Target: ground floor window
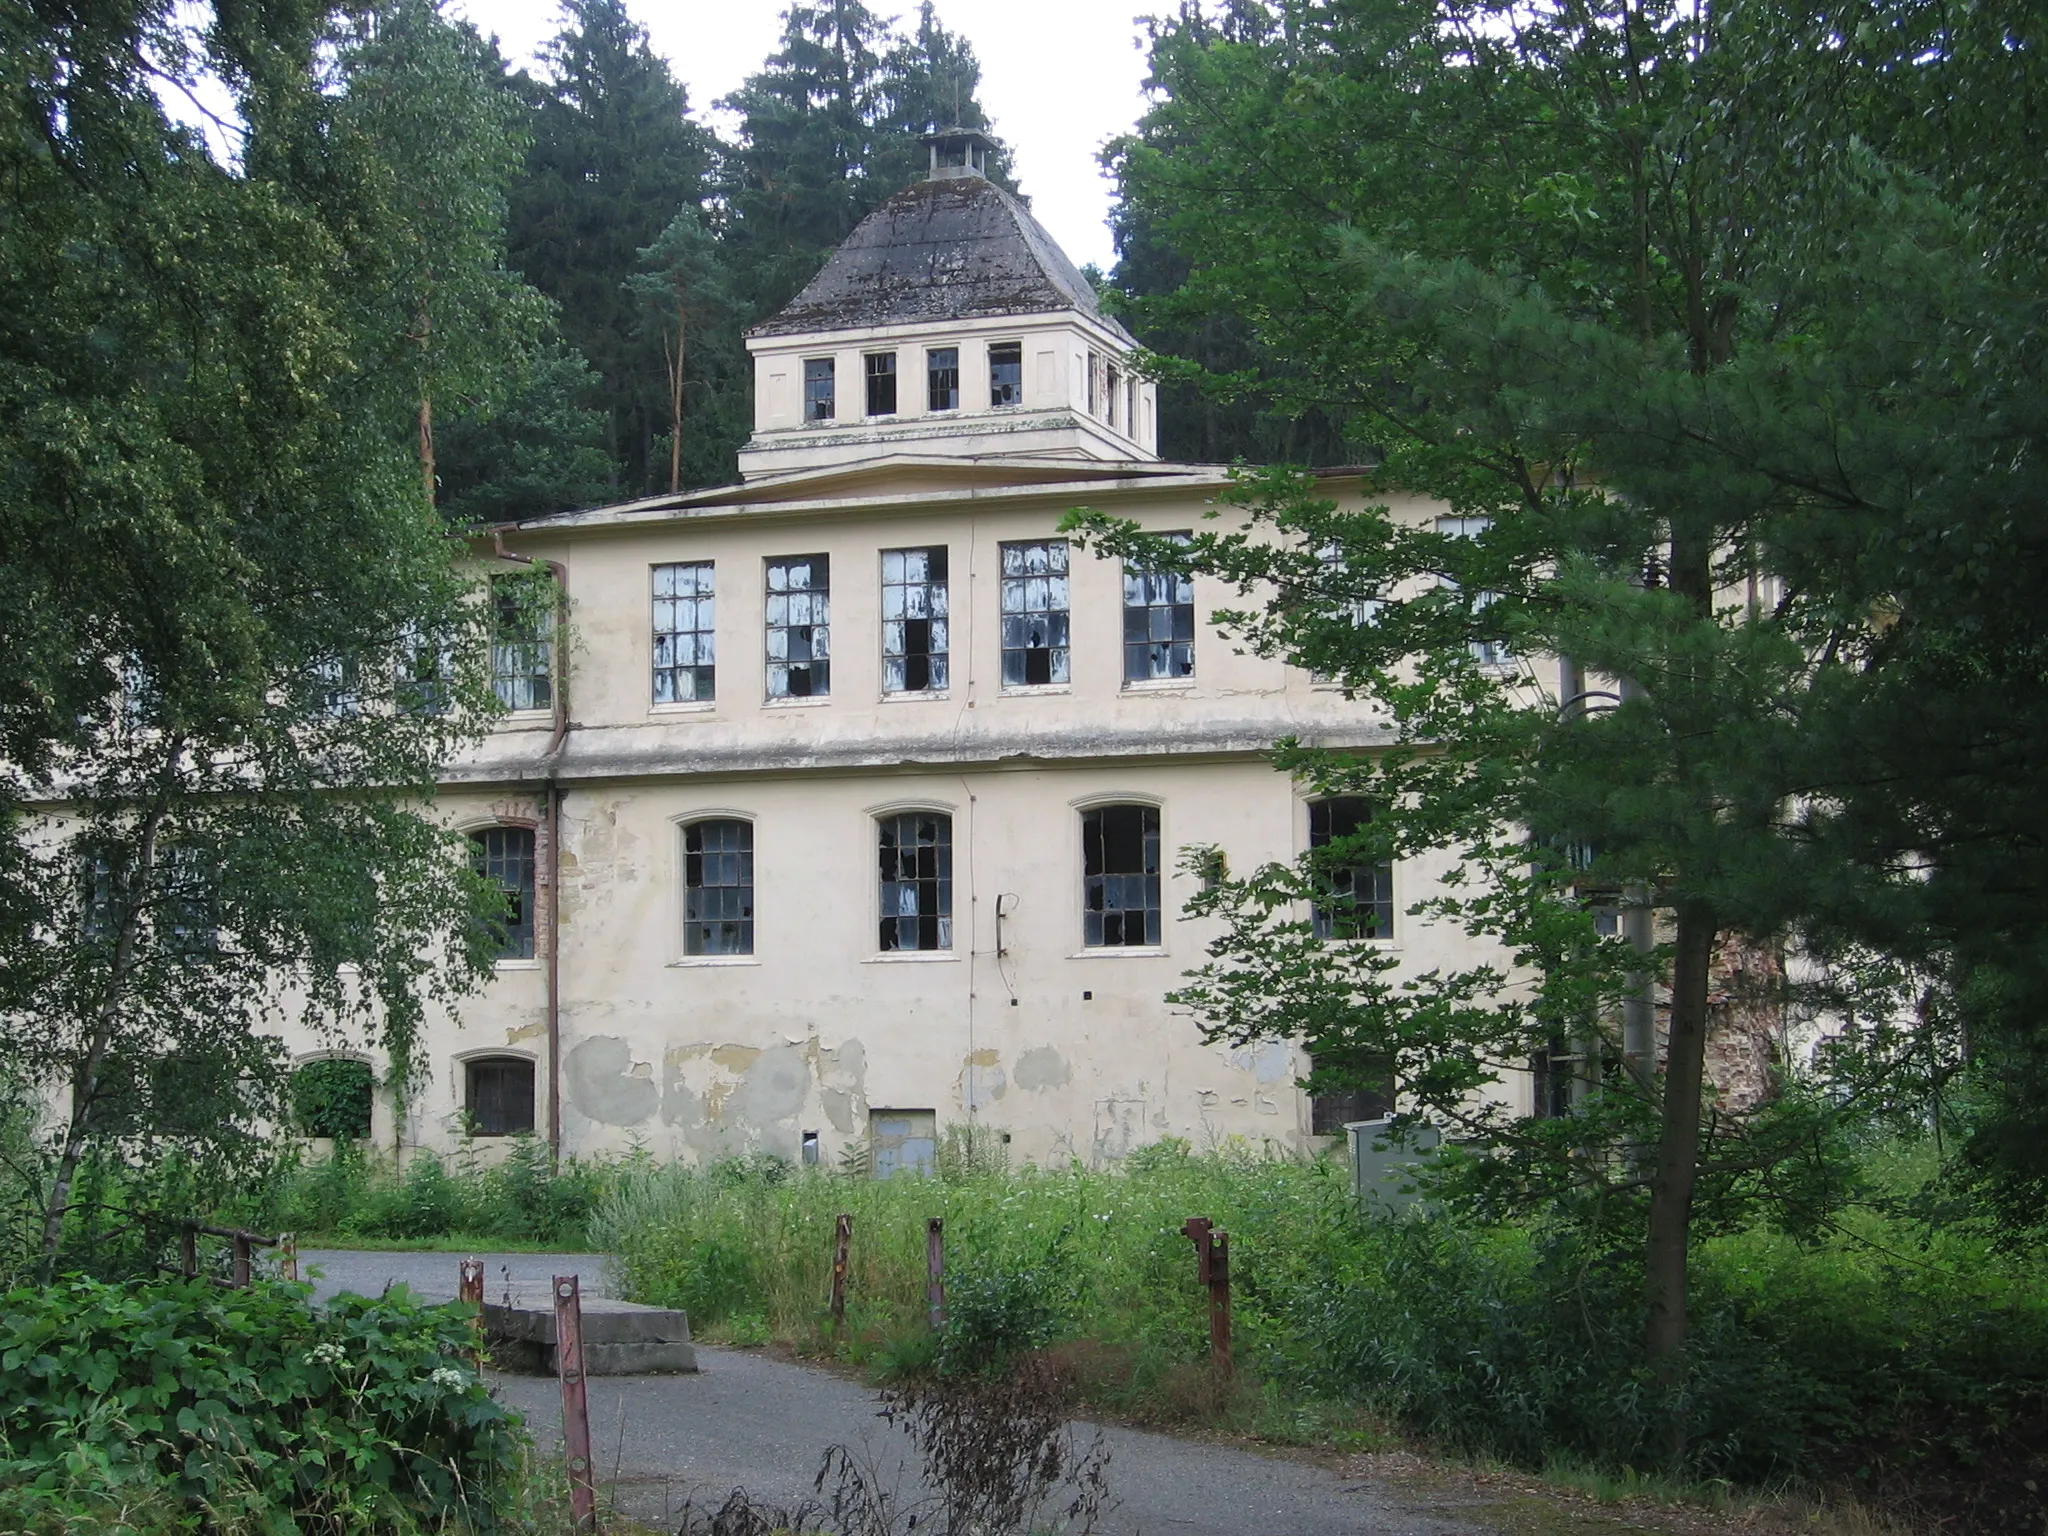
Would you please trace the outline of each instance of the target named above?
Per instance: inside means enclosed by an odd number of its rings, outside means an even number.
[[[1367,1052],[1311,1052],[1311,1071],[1336,1074],[1335,1080],[1311,1096],[1311,1132],[1317,1136],[1342,1135],[1347,1124],[1388,1119],[1393,1113],[1395,1097],[1394,1067],[1390,1058]]]
[[[374,1072],[366,1061],[338,1058],[308,1062],[293,1072],[290,1089],[293,1118],[302,1135],[315,1138],[330,1138],[338,1142],[361,1140],[370,1136],[374,1088]]]
[[[535,1078],[533,1062],[524,1058],[506,1057],[473,1058],[464,1064],[464,1108],[472,1134],[479,1136],[532,1134],[535,1124]]]

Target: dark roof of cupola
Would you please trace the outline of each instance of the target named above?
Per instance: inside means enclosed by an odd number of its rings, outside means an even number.
[[[922,181],[895,195],[862,222],[788,306],[749,334],[779,335],[1068,310],[1086,311],[1121,334],[1124,328],[1100,314],[1094,290],[1019,199],[979,175],[957,175]]]

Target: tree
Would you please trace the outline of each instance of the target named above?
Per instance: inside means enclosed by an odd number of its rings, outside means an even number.
[[[686,207],[652,245],[640,253],[641,269],[627,283],[640,305],[639,330],[659,341],[669,384],[668,489],[673,493],[684,486],[686,459],[696,472],[688,477],[695,484],[711,477],[705,472],[724,465],[751,424],[741,413],[718,412],[718,405],[747,401],[748,360],[731,320],[737,309],[716,237],[695,208]],[[692,372],[698,385],[698,421],[708,428],[701,443],[686,430]],[[694,358],[690,349],[693,337],[698,343]]]
[[[690,117],[687,91],[650,47],[645,29],[631,21],[621,0],[566,0],[561,30],[544,54],[548,80],[526,85],[533,104],[532,145],[511,196],[510,251],[513,265],[559,306],[561,336],[596,369],[599,383],[590,398],[604,414],[615,493],[636,496],[667,482],[655,445],[668,423],[666,375],[660,354],[640,333],[627,283],[637,269],[638,257],[684,208],[702,210],[716,146],[710,133]]]
[[[1945,947],[1910,865],[1938,852],[1930,820],[1880,825],[1892,784],[1862,731],[1907,704],[1896,663],[1918,644],[1954,659],[1968,606],[1926,600],[1944,531],[2008,520],[2035,428],[2024,314],[1969,212],[1962,164],[1891,163],[1868,147],[1885,136],[1904,155],[1921,131],[1891,82],[1916,56],[1874,58],[1837,42],[1918,12],[1854,7],[1799,27],[1764,6],[1444,6],[1397,0],[1290,0],[1236,8],[1226,31],[1186,13],[1156,38],[1160,103],[1116,154],[1126,197],[1189,263],[1179,291],[1139,311],[1167,323],[1209,311],[1240,315],[1273,367],[1227,380],[1289,415],[1318,406],[1383,458],[1378,484],[1440,497],[1457,521],[1418,527],[1381,510],[1341,516],[1296,475],[1248,480],[1240,500],[1274,537],[1204,536],[1179,558],[1254,595],[1243,621],[1253,640],[1340,679],[1388,712],[1403,745],[1362,762],[1290,750],[1281,761],[1317,787],[1369,796],[1371,823],[1304,866],[1222,881],[1205,901],[1227,930],[1183,996],[1219,1037],[1300,1036],[1335,1059],[1394,1058],[1406,1097],[1507,1152],[1468,1167],[1475,1180],[1532,1195],[1576,1191],[1601,1218],[1641,1221],[1647,1357],[1675,1406],[1683,1401],[1688,1246],[1696,1229],[1762,1192],[1782,1216],[1825,1214],[1840,1174],[1825,1150],[1839,1107],[1793,1084],[1761,1113],[1733,1116],[1703,1095],[1702,1060],[1717,945],[1801,943],[1821,962],[1834,1005],[1887,1018],[1937,971]],[[1415,979],[1298,913],[1333,905],[1332,872],[1424,850],[1453,856],[1464,882],[1423,914],[1500,942],[1502,962]],[[1519,1127],[1471,1106],[1473,1091],[1564,1039],[1591,1065],[1578,1114]],[[1665,1060],[1613,1023],[1653,971],[1669,989]],[[1647,956],[1595,929],[1591,901],[1660,913],[1667,940]],[[1848,1104],[1922,1080],[1900,1051],[1875,1050]],[[1545,694],[1511,657],[1568,657],[1563,697]],[[1111,546],[1170,562],[1174,551],[1097,521]],[[1941,582],[1969,570],[1944,553]]]
[[[602,387],[582,355],[556,339],[523,359],[523,382],[515,386],[502,405],[486,414],[459,415],[443,420],[439,445],[440,508],[445,520],[459,527],[516,520],[604,502],[613,492],[613,465],[605,446],[609,438],[605,415],[588,403]]]
[[[473,42],[405,0],[379,12],[225,8],[201,37],[146,0],[81,29],[17,9],[0,11],[0,328],[0,560],[12,598],[0,620],[11,659],[0,707],[7,944],[0,956],[12,1064],[51,1093],[56,1119],[38,1189],[44,1273],[63,1259],[81,1170],[100,1160],[138,1183],[176,1156],[224,1178],[244,1166],[277,1116],[278,1045],[263,1026],[287,1012],[384,1044],[403,1092],[426,999],[458,995],[487,974],[489,893],[429,808],[439,766],[494,716],[485,613],[425,492],[418,457],[419,404],[444,388],[488,395],[513,367],[517,336],[448,337],[449,297],[507,294],[465,201],[446,247],[432,249],[411,184],[419,142],[401,134],[392,71],[477,60]],[[228,166],[162,113],[158,61],[203,58],[234,93],[240,155]],[[494,164],[489,124],[457,111],[438,144],[454,167]],[[383,49],[403,34],[422,50],[402,61]],[[146,1210],[151,1229],[183,1210]]]

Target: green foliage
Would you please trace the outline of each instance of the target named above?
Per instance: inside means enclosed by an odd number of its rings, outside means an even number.
[[[376,1300],[348,1296],[315,1310],[302,1288],[264,1282],[249,1291],[224,1292],[203,1279],[116,1286],[80,1280],[0,1296],[0,1521],[12,1529],[54,1528],[69,1519],[98,1528],[108,1509],[155,1501],[182,1517],[160,1528],[184,1528],[203,1514],[209,1528],[380,1530],[449,1525],[489,1531],[516,1519],[524,1438],[518,1421],[491,1397],[477,1371],[460,1364],[474,1344],[468,1312],[459,1306],[421,1306],[401,1289]]]
[[[294,1071],[291,1081],[291,1100],[294,1123],[303,1135],[349,1143],[370,1135],[375,1073],[367,1062],[345,1058],[331,1058],[308,1063]]]

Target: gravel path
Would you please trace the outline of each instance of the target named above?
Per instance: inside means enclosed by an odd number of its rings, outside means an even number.
[[[736,1486],[772,1503],[794,1504],[811,1494],[814,1474],[827,1448],[844,1444],[896,1477],[901,1466],[901,1435],[876,1419],[876,1394],[846,1377],[755,1353],[699,1345],[700,1373],[688,1376],[592,1377],[587,1386],[598,1466],[620,1508],[657,1526],[688,1499],[715,1504]],[[1103,1428],[1111,1455],[1107,1476],[1119,1506],[1102,1528],[1106,1536],[1470,1536],[1481,1528],[1415,1507],[1382,1485],[1346,1480],[1323,1468],[1230,1447],[1117,1428]],[[377,1291],[400,1280],[422,1295],[453,1297],[459,1255],[306,1252],[301,1262],[325,1271],[317,1292]],[[604,1261],[600,1255],[486,1255],[486,1293],[505,1283],[544,1286],[554,1274],[579,1273],[587,1292],[603,1286]],[[560,1398],[552,1379],[501,1375],[494,1380],[502,1399],[520,1410],[543,1443],[558,1439]],[[1096,1428],[1076,1426],[1085,1440]]]

